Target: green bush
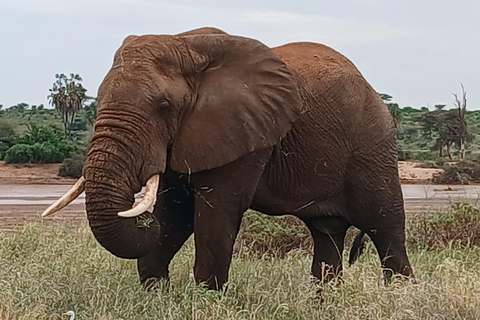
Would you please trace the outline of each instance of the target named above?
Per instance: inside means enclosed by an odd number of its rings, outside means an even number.
[[[18,143],[9,148],[5,153],[4,159],[6,163],[53,163],[62,162],[65,158],[69,156],[71,152],[75,151],[76,147],[73,142],[67,140],[64,133],[54,126],[42,127],[34,125],[29,125],[25,135],[18,139]]]
[[[434,153],[430,152],[420,152],[419,154],[415,156],[415,160],[426,161],[424,160],[429,160],[431,161],[436,160],[437,156]]]
[[[59,176],[65,177],[78,178],[82,175],[83,166],[86,159],[85,153],[81,152],[75,152],[69,158],[65,158],[62,163],[59,169]]]
[[[5,155],[4,159],[6,163],[53,163],[60,162],[66,157],[65,150],[59,150],[56,146],[46,143],[36,143],[32,145],[24,144],[17,144],[8,149]]]
[[[33,156],[32,146],[24,144],[17,144],[7,150],[4,160],[8,163],[25,163],[30,162]]]
[[[443,166],[445,163],[445,158],[441,157],[438,157],[435,161],[436,165],[441,166]]]
[[[18,125],[14,120],[5,118],[0,118],[0,161],[4,158],[6,151],[19,139],[15,132]]]
[[[31,145],[37,143],[49,143],[55,145],[59,144],[68,143],[68,141],[65,134],[62,130],[57,127],[53,125],[47,126],[41,126],[34,124],[28,124],[26,132],[20,139],[20,143],[29,144]]]
[[[475,158],[473,161],[480,164],[480,154],[477,154],[476,153]]]
[[[414,152],[410,150],[404,150],[403,153],[403,160],[410,160],[414,159]]]

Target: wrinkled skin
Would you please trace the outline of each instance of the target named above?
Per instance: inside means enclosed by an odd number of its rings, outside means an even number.
[[[141,283],[168,277],[168,264],[190,235],[194,233],[196,256],[194,270],[195,279],[210,289],[219,289],[227,281],[234,243],[243,213],[249,208],[271,215],[292,214],[303,220],[311,231],[314,241],[313,275],[324,282],[341,273],[343,244],[347,228],[353,225],[369,235],[377,249],[384,268],[408,276],[412,274],[405,248],[405,218],[396,160],[396,148],[393,122],[383,102],[350,61],[330,48],[315,43],[294,43],[271,49],[255,40],[228,35],[217,29],[204,28],[173,36],[129,36],[117,52],[113,66],[100,87],[98,116],[90,151],[84,170],[87,214],[94,235],[105,248],[120,257],[137,259]],[[131,208],[135,195],[151,175],[161,173],[161,184],[153,215],[147,212],[137,218],[120,218],[116,213]]]

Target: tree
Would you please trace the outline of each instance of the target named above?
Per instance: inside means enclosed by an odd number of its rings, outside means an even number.
[[[423,134],[427,136],[427,138],[432,139],[432,135],[436,130],[437,119],[437,115],[436,112],[431,112],[427,110],[423,115],[418,118],[418,122],[420,123]]]
[[[433,149],[438,151],[441,158],[443,155],[443,148],[446,147],[446,153],[450,160],[452,158],[450,150],[452,145],[457,141],[456,129],[457,127],[457,114],[451,110],[448,111],[444,110],[445,105],[435,105],[435,111],[428,111],[418,118],[418,122],[420,122],[423,134],[428,136],[429,139],[433,138],[434,133],[435,134],[436,142]]]
[[[398,127],[401,122],[402,118],[402,115],[401,110],[398,104],[397,103],[393,103],[389,102],[391,101],[393,97],[387,94],[383,93],[379,93],[380,98],[382,99],[387,107],[387,108],[392,116],[395,126],[396,127]]]
[[[26,103],[22,102],[10,107],[7,109],[9,113],[13,112],[24,113],[27,109],[28,111],[29,105]]]
[[[465,159],[465,145],[468,134],[467,129],[467,124],[465,120],[465,116],[467,108],[467,102],[466,93],[464,89],[463,85],[461,85],[462,89],[462,102],[459,98],[456,93],[453,94],[455,99],[455,103],[457,114],[458,112],[457,124],[454,128],[455,133],[458,138],[460,147],[459,149],[460,159],[463,160]]]
[[[70,135],[71,130],[71,126],[74,121],[75,115],[83,106],[83,104],[89,97],[86,96],[86,89],[81,85],[82,78],[77,74],[70,74],[69,78],[63,74],[55,74],[56,80],[53,85],[53,88],[48,90],[52,93],[47,97],[50,99],[50,104],[58,111],[62,114],[62,122],[63,122],[66,134]]]
[[[86,122],[92,126],[93,126],[96,120],[97,114],[97,110],[98,102],[96,98],[94,101],[85,107],[85,118]]]
[[[380,98],[385,102],[387,102],[391,101],[393,97],[387,94],[383,93],[379,93]]]
[[[437,117],[436,130],[439,136],[439,137],[440,147],[443,143],[446,147],[446,152],[449,159],[452,160],[452,158],[450,150],[452,145],[456,142],[455,127],[457,120],[457,115],[453,112],[451,110],[447,111],[440,109]]]

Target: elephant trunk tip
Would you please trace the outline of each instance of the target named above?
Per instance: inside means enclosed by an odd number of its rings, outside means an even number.
[[[153,214],[149,213],[145,213],[137,217],[131,218],[123,218],[117,217],[106,226],[104,220],[100,226],[95,219],[89,219],[91,228],[94,235],[98,242],[106,249],[119,258],[132,259],[138,259],[148,254],[157,242],[160,234],[160,224]]]

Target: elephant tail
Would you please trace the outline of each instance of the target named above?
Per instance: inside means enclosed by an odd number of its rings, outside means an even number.
[[[365,232],[361,232],[356,236],[351,249],[349,257],[349,265],[351,266],[359,257],[363,252],[364,250],[366,238],[365,240]]]

